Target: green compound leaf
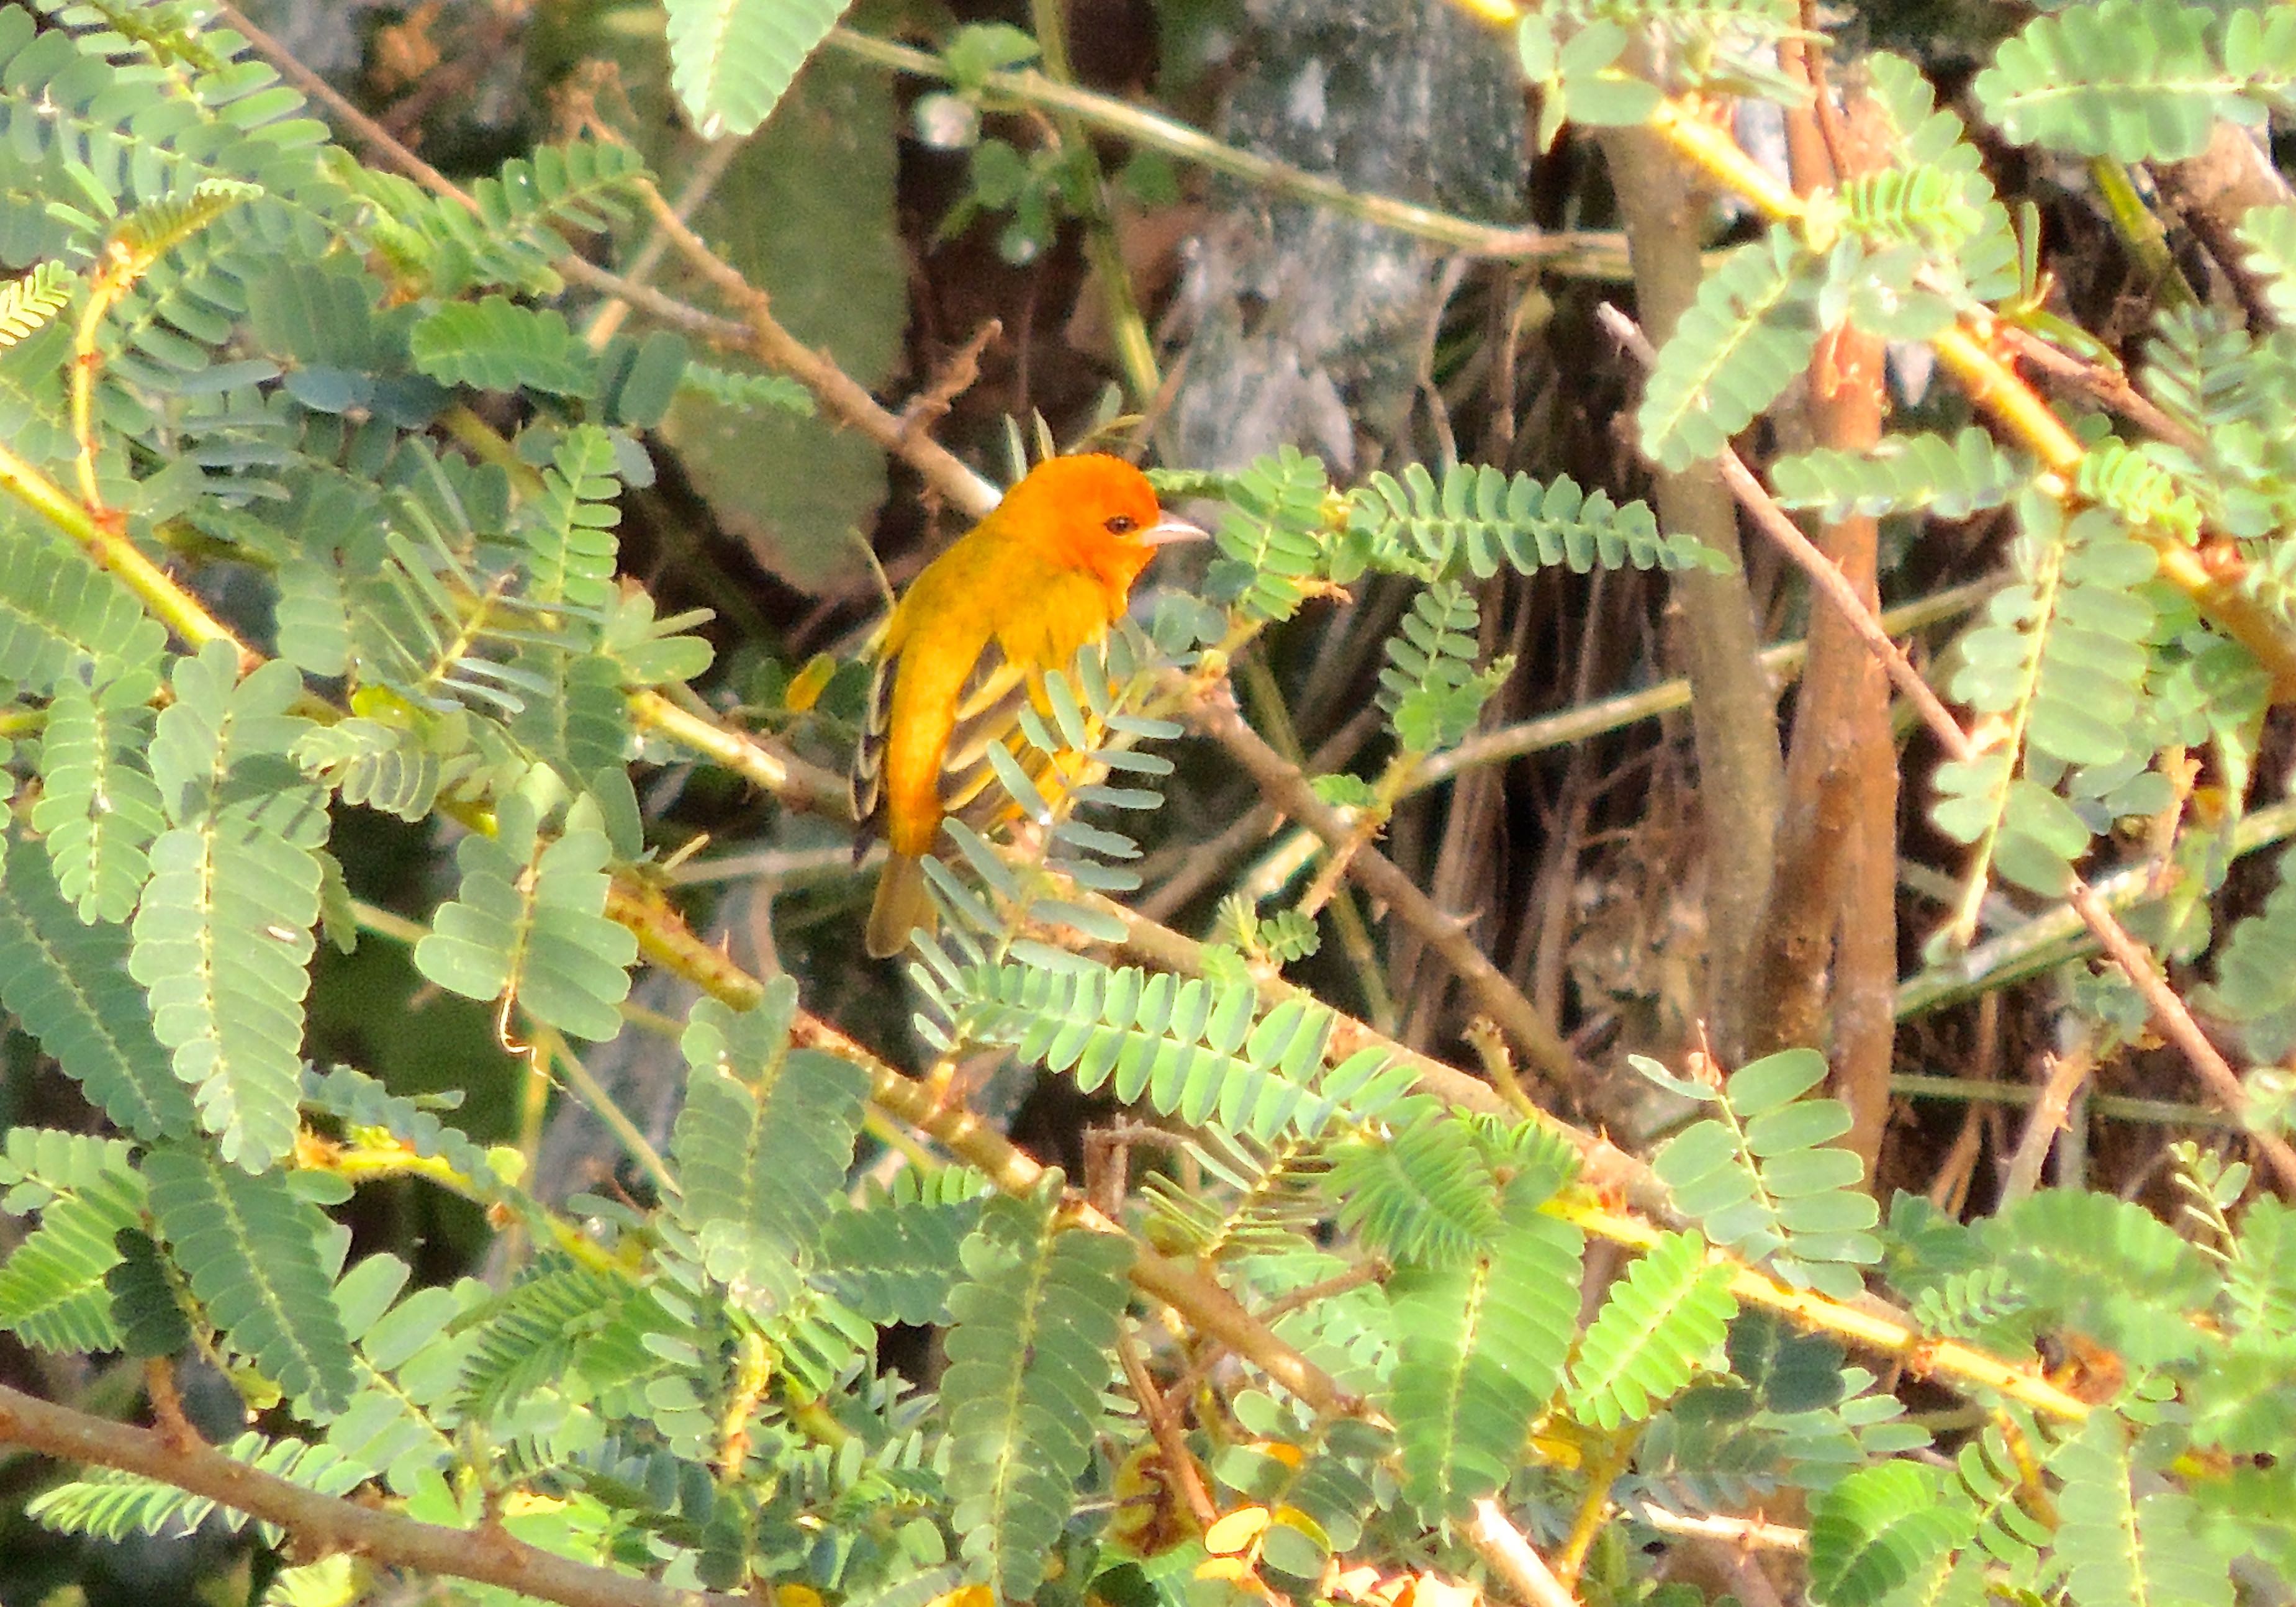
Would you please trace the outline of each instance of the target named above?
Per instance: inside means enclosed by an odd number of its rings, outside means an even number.
[[[1980,108],[2014,142],[2037,143],[2073,154],[2135,161],[2179,160],[2202,153],[2218,117],[2252,125],[2263,111],[2243,97],[2267,96],[2287,84],[2287,18],[2260,20],[2258,12],[2234,12],[2220,61],[2209,38],[2215,12],[2173,0],[2102,0],[2036,18],[2002,45],[1992,66],[1978,75],[1972,88]]]
[[[42,1493],[25,1510],[44,1527],[63,1534],[85,1534],[116,1541],[135,1534],[182,1537],[192,1533],[212,1516],[226,1531],[235,1532],[250,1521],[247,1513],[145,1476],[100,1468]],[[346,1464],[332,1447],[312,1445],[292,1436],[272,1437],[251,1429],[217,1450],[234,1460],[329,1496],[346,1496],[366,1477],[357,1466]],[[272,1544],[280,1539],[266,1524],[259,1529]]]
[[[0,1003],[120,1128],[144,1138],[179,1137],[193,1131],[199,1122],[190,1093],[175,1077],[168,1050],[153,1034],[150,1005],[127,972],[129,934],[117,924],[82,924],[55,884],[46,856],[37,845],[19,839],[8,845],[4,876],[0,876]]]
[[[596,425],[584,425],[569,431],[557,447],[551,467],[542,471],[542,494],[521,507],[518,529],[529,549],[531,600],[545,609],[565,604],[583,610],[602,610],[610,600],[618,552],[615,530],[619,520],[613,438]]]
[[[1461,566],[1478,578],[1488,578],[1506,566],[1527,575],[1557,566],[1584,574],[1596,567],[1727,571],[1728,560],[1691,537],[1660,535],[1650,507],[1639,500],[1618,505],[1603,490],[1585,491],[1568,475],[1544,482],[1526,473],[1507,474],[1490,465],[1461,465],[1446,471],[1439,483],[1423,465],[1412,463],[1397,477],[1376,471],[1349,499],[1349,537],[1362,547],[1371,566],[1431,578],[1456,578]]]
[[[1381,669],[1379,703],[1390,712],[1398,740],[1407,753],[1425,755],[1458,743],[1474,728],[1489,697],[1513,670],[1514,658],[1505,655],[1478,670],[1478,609],[1472,593],[1447,580],[1418,594],[1398,634],[1386,644],[1387,665]]]
[[[2251,206],[2242,216],[2237,236],[2250,250],[2243,262],[2250,270],[2267,280],[2266,299],[2284,327],[2296,315],[2296,205],[2279,203]]]
[[[477,303],[448,303],[415,325],[410,334],[412,357],[419,372],[444,384],[507,392],[533,389],[566,396],[588,396],[596,380],[594,361],[575,337],[563,315],[552,308],[530,308],[496,293]]]
[[[948,1295],[963,1274],[959,1248],[978,1224],[983,1203],[978,1175],[947,1171],[930,1192],[919,1188],[914,1171],[903,1170],[888,1188],[874,1189],[851,1208],[835,1212],[824,1228],[821,1267],[814,1275],[846,1305],[867,1319],[922,1326],[947,1324]]]
[[[290,1394],[308,1398],[318,1410],[332,1413],[347,1405],[357,1384],[349,1339],[331,1291],[332,1281],[321,1252],[331,1226],[317,1209],[294,1192],[285,1173],[250,1174],[190,1146],[166,1145],[147,1153],[143,1167],[156,1226],[209,1317],[260,1370]]]
[[[111,1319],[120,1349],[128,1356],[143,1358],[174,1357],[193,1343],[194,1333],[157,1244],[140,1226],[117,1233],[114,1240],[120,1259],[103,1275]]]
[[[426,748],[421,734],[408,726],[354,716],[326,726],[315,726],[297,741],[291,756],[308,776],[332,788],[343,801],[374,808],[413,823],[427,818],[448,772],[440,756]]]
[[[1815,1607],[1872,1607],[1908,1580],[1923,1573],[1974,1531],[1975,1515],[1936,1470],[1907,1461],[1895,1461],[1853,1471],[1818,1497],[1810,1525],[1810,1600]]]
[[[153,1031],[172,1052],[175,1075],[194,1088],[202,1127],[221,1137],[224,1156],[251,1171],[263,1171],[291,1152],[296,1131],[303,1014],[323,877],[316,853],[329,830],[322,793],[302,779],[286,755],[308,723],[287,712],[303,690],[294,668],[275,660],[238,682],[235,653],[220,642],[176,664],[174,701],[160,717],[150,758],[172,824],[150,849],[152,874],[134,922],[130,972],[149,990]]]
[[[1406,1098],[1415,1081],[1411,1071],[1376,1049],[1361,1050],[1334,1066],[1324,1062],[1334,1017],[1321,1004],[1293,999],[1259,1014],[1256,990],[1247,977],[1214,981],[1083,963],[1065,972],[1008,963],[951,969],[943,1004],[972,1042],[1012,1047],[1024,1061],[1071,1075],[1086,1093],[1109,1084],[1119,1101],[1146,1100],[1154,1109],[1194,1126],[1211,1122],[1267,1144],[1287,1132],[1311,1136],[1343,1113],[1367,1121]]]
[[[1962,663],[1949,685],[1952,695],[1981,713],[2004,716],[2014,736],[2009,746],[1970,760],[1940,766],[1933,818],[1946,834],[1978,847],[1980,871],[1988,856],[2005,878],[2037,892],[2057,894],[2098,826],[2045,783],[2077,766],[2095,771],[2143,757],[2131,745],[2141,732],[2150,636],[2159,616],[2144,586],[2157,571],[2157,554],[2110,511],[2089,507],[2068,521],[2054,500],[2029,490],[2016,501],[2023,530],[2013,552],[2021,579],[1989,600],[1983,620],[1961,638]]]
[[[167,642],[165,627],[144,616],[136,600],[117,581],[57,541],[25,533],[0,531],[0,676],[35,693],[46,693],[69,668],[108,660],[127,667],[155,666]]]
[[[667,0],[673,89],[704,138],[748,135],[770,114],[808,57],[825,37],[845,8],[844,0]]]
[[[1869,1231],[1878,1220],[1878,1206],[1860,1187],[1863,1168],[1855,1152],[1829,1145],[1851,1125],[1846,1107],[1833,1098],[1800,1099],[1825,1077],[1825,1060],[1811,1050],[1786,1050],[1751,1063],[1732,1076],[1713,1103],[1719,1114],[1693,1125],[1669,1141],[1652,1165],[1680,1211],[1722,1243],[1751,1260],[1770,1259],[1779,1276],[1795,1287],[1815,1288],[1836,1299],[1853,1298],[1864,1286],[1856,1267],[1880,1260],[1881,1244]]]
[[[2030,463],[1997,447],[1985,430],[1969,425],[1951,439],[1931,433],[1890,435],[1867,451],[1821,448],[1777,459],[1771,466],[1772,486],[1784,507],[1814,509],[1824,521],[1915,511],[1949,521],[2005,504],[2030,482],[2034,471]]]
[[[1740,248],[1705,277],[1694,301],[1659,353],[1636,416],[1644,451],[1664,469],[1676,472],[1716,454],[1771,403],[1806,365],[1817,337],[1818,264],[1790,230],[1778,225],[1763,241]]]
[[[2036,1305],[2057,1316],[2061,1323],[2120,1351],[2134,1365],[2150,1366],[2194,1356],[2202,1341],[2190,1317],[2210,1306],[2218,1281],[2194,1249],[2141,1206],[2102,1193],[2054,1189],[2037,1193],[1988,1222],[1983,1235],[2016,1284]]]
[[[1707,1264],[1704,1237],[1693,1231],[1664,1234],[1611,1287],[1603,1307],[1584,1335],[1572,1366],[1569,1398],[1573,1415],[1608,1432],[1625,1422],[1642,1421],[1718,1355],[1737,1302],[1728,1291],[1732,1270],[1725,1264]]]
[[[1218,555],[1208,572],[1208,589],[1216,600],[1234,602],[1253,618],[1272,621],[1289,618],[1298,609],[1310,582],[1332,570],[1328,479],[1322,462],[1287,446],[1275,455],[1260,456],[1230,479],[1199,487],[1185,477],[1167,475],[1158,480],[1160,488],[1173,496],[1215,488],[1224,498],[1223,512],[1212,536]]]
[[[1507,1226],[1471,1262],[1446,1268],[1400,1267],[1389,1284],[1399,1347],[1390,1414],[1399,1427],[1406,1496],[1430,1522],[1460,1515],[1475,1500],[1500,1489],[1521,1462],[1529,1425],[1558,1385],[1577,1320],[1583,1235],[1578,1228],[1552,1217],[1529,1211]]]
[[[2112,1413],[2099,1411],[2052,1460],[2051,1467],[2064,1480],[2058,1496],[2057,1554],[2067,1564],[2068,1595],[2076,1607],[2147,1607],[2150,1603],[2176,1603],[2180,1607],[2231,1607],[2232,1582],[2216,1549],[2199,1533],[2192,1498],[2170,1488],[2137,1498],[2132,1487],[2132,1460],[2122,1420]]]
[[[682,1189],[677,1217],[696,1236],[711,1275],[736,1283],[757,1256],[803,1262],[815,1258],[850,1161],[869,1086],[867,1074],[850,1062],[814,1050],[790,1048],[789,1029],[798,1002],[794,980],[776,978],[759,1006],[742,1013],[706,998],[694,1005],[680,1045],[690,1069],[685,1102],[672,1137]]]
[[[571,786],[583,784],[610,767],[619,772],[625,760],[630,722],[620,664],[601,653],[571,654],[551,647],[522,653],[513,668],[526,681],[527,703],[511,723],[513,734],[554,763]]]
[[[463,881],[455,899],[439,909],[432,931],[415,946],[414,961],[424,977],[463,996],[488,1002],[506,997],[547,1025],[595,1042],[612,1037],[621,1029],[618,1007],[627,992],[637,943],[629,930],[603,914],[611,880],[604,870],[611,853],[594,804],[585,799],[572,806],[562,833],[554,841],[542,837],[537,812],[529,799],[513,795],[498,810],[496,836],[471,835],[456,849]]]
[[[1420,1120],[1385,1140],[1367,1136],[1353,1138],[1334,1150],[1328,1192],[1341,1201],[1339,1221],[1343,1230],[1357,1234],[1374,1253],[1437,1269],[1458,1268],[1482,1252],[1502,1224],[1494,1175],[1472,1129],[1464,1122],[1439,1115]]]
[[[0,284],[0,350],[18,344],[37,332],[69,304],[78,280],[62,260],[51,259],[35,264],[25,275]]]
[[[145,1189],[126,1143],[37,1128],[10,1129],[0,1160],[0,1209],[17,1218],[38,1211],[40,1224],[21,1240],[0,1268],[0,1326],[29,1345],[60,1355],[117,1349],[121,1343],[105,1278],[119,1261],[119,1235],[142,1223]]]
[[[1007,1602],[1031,1600],[1044,1578],[1046,1555],[1070,1517],[1074,1483],[1089,1456],[1128,1291],[1121,1278],[1131,1255],[1128,1240],[1082,1231],[1051,1232],[1048,1210],[1037,1203],[1001,1197],[990,1201],[962,1253],[967,1279],[954,1291],[941,1397],[949,1444],[948,1489],[964,1554],[987,1570],[990,1587]]]
[[[2276,879],[2262,908],[2238,922],[2217,950],[2216,985],[2202,993],[2201,1006],[2244,1026],[2251,1052],[2263,1059],[2277,1055],[2289,1042],[2296,1042],[2296,965],[2288,961],[2296,952],[2296,849],[2288,849],[2273,870]]]
[[[42,795],[30,812],[30,824],[44,838],[59,888],[85,921],[122,922],[133,912],[150,870],[147,849],[166,824],[162,800],[144,758],[152,739],[152,701],[158,690],[157,676],[139,668],[91,687],[75,675],[59,679],[50,705],[41,752]]]
[[[552,264],[571,250],[562,225],[597,234],[627,210],[622,198],[645,166],[636,149],[619,143],[577,141],[562,146],[545,146],[504,163],[497,175],[480,177],[469,186],[476,212],[450,198],[427,194],[397,175],[363,168],[355,180],[382,215],[373,226],[377,247],[406,280],[444,298],[484,286],[503,285],[542,294],[555,294],[564,284]]]

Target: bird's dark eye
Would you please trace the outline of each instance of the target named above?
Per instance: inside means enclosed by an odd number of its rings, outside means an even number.
[[[1111,534],[1121,535],[1128,534],[1138,528],[1138,521],[1128,514],[1118,514],[1109,518],[1105,522],[1104,528]]]

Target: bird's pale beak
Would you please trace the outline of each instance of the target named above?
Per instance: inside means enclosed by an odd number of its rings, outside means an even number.
[[[1198,526],[1167,513],[1154,523],[1136,533],[1133,539],[1144,545],[1154,546],[1209,539],[1208,533]]]

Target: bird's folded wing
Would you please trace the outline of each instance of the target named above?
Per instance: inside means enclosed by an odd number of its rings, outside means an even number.
[[[995,774],[987,755],[991,743],[1003,742],[1011,747],[1022,709],[1032,696],[1031,675],[1006,657],[998,643],[992,639],[982,652],[959,696],[955,722],[943,755],[941,796],[945,812],[961,812],[987,789]]]

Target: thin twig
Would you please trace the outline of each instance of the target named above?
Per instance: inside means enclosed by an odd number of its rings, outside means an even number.
[[[1219,1517],[1196,1464],[1186,1446],[1185,1436],[1149,1372],[1136,1341],[1128,1331],[1119,1335],[1118,1352],[1126,1377],[1157,1446],[1168,1480],[1178,1492],[1199,1529],[1209,1529]]]
[[[1322,205],[1336,212],[1472,253],[1499,258],[1538,261],[1551,272],[1613,279],[1627,278],[1624,242],[1618,234],[1556,233],[1478,222],[1386,196],[1360,194],[1337,180],[1224,143],[1193,128],[1129,102],[1051,79],[1040,71],[989,71],[979,80],[983,91],[1050,111],[1076,114],[1103,131],[1234,178]],[[831,45],[882,67],[947,82],[953,74],[946,61],[936,55],[840,27],[828,37]]]
[[[1580,1607],[1578,1599],[1560,1580],[1519,1529],[1508,1518],[1496,1501],[1487,1496],[1475,1502],[1467,1533],[1471,1544],[1486,1562],[1533,1607]]]
[[[1548,1074],[1566,1081],[1573,1070],[1573,1057],[1559,1034],[1472,940],[1460,919],[1441,909],[1413,880],[1374,848],[1365,843],[1349,862],[1349,877],[1371,898],[1386,903],[1396,916],[1447,963],[1483,1011],[1500,1025],[1525,1054]],[[1184,706],[1183,717],[1195,730],[1220,743],[1260,787],[1269,802],[1315,833],[1330,850],[1340,851],[1354,844],[1355,834],[1349,818],[1317,797],[1299,767],[1284,759],[1243,720],[1226,682],[1204,690]]]
[[[1734,497],[1764,532],[1783,547],[1876,656],[1891,680],[1953,758],[1966,762],[1977,757],[1977,746],[1866,606],[1840,569],[1807,538],[1733,449],[1726,446],[1714,458]],[[1646,369],[1655,363],[1657,353],[1634,321],[1607,302],[1596,309],[1599,321]]]
[[[2204,1034],[2185,1004],[2157,969],[2151,953],[2123,928],[2107,903],[2078,876],[2072,878],[2067,901],[2079,912],[2104,950],[2144,998],[2154,1022],[2184,1053],[2210,1095],[2234,1115],[2245,1115],[2250,1103],[2247,1091],[2227,1062]],[[2251,1127],[2247,1135],[2269,1162],[2284,1191],[2296,1192],[2296,1150],[2276,1134]]]
[[[1639,1501],[1626,1507],[1627,1515],[1660,1532],[1720,1540],[1727,1544],[1761,1549],[1807,1552],[1809,1544],[1808,1531],[1757,1519],[1715,1515],[1695,1516],[1679,1513]]]
[[[2092,1045],[2085,1041],[2064,1052],[2047,1057],[2046,1077],[2032,1104],[2001,1188],[1997,1209],[2004,1210],[2032,1193],[2038,1184],[2043,1165],[2066,1122],[2067,1112],[2076,1090],[2087,1080],[2096,1066]]]
[[[387,1507],[320,1493],[268,1473],[201,1444],[176,1445],[163,1432],[110,1421],[0,1386],[0,1439],[78,1464],[106,1467],[150,1478],[284,1529],[309,1557],[340,1553],[366,1556],[396,1567],[478,1581],[573,1607],[755,1607],[748,1596],[675,1588],[644,1578],[573,1561],[522,1542],[495,1525],[463,1530],[415,1521]]]

